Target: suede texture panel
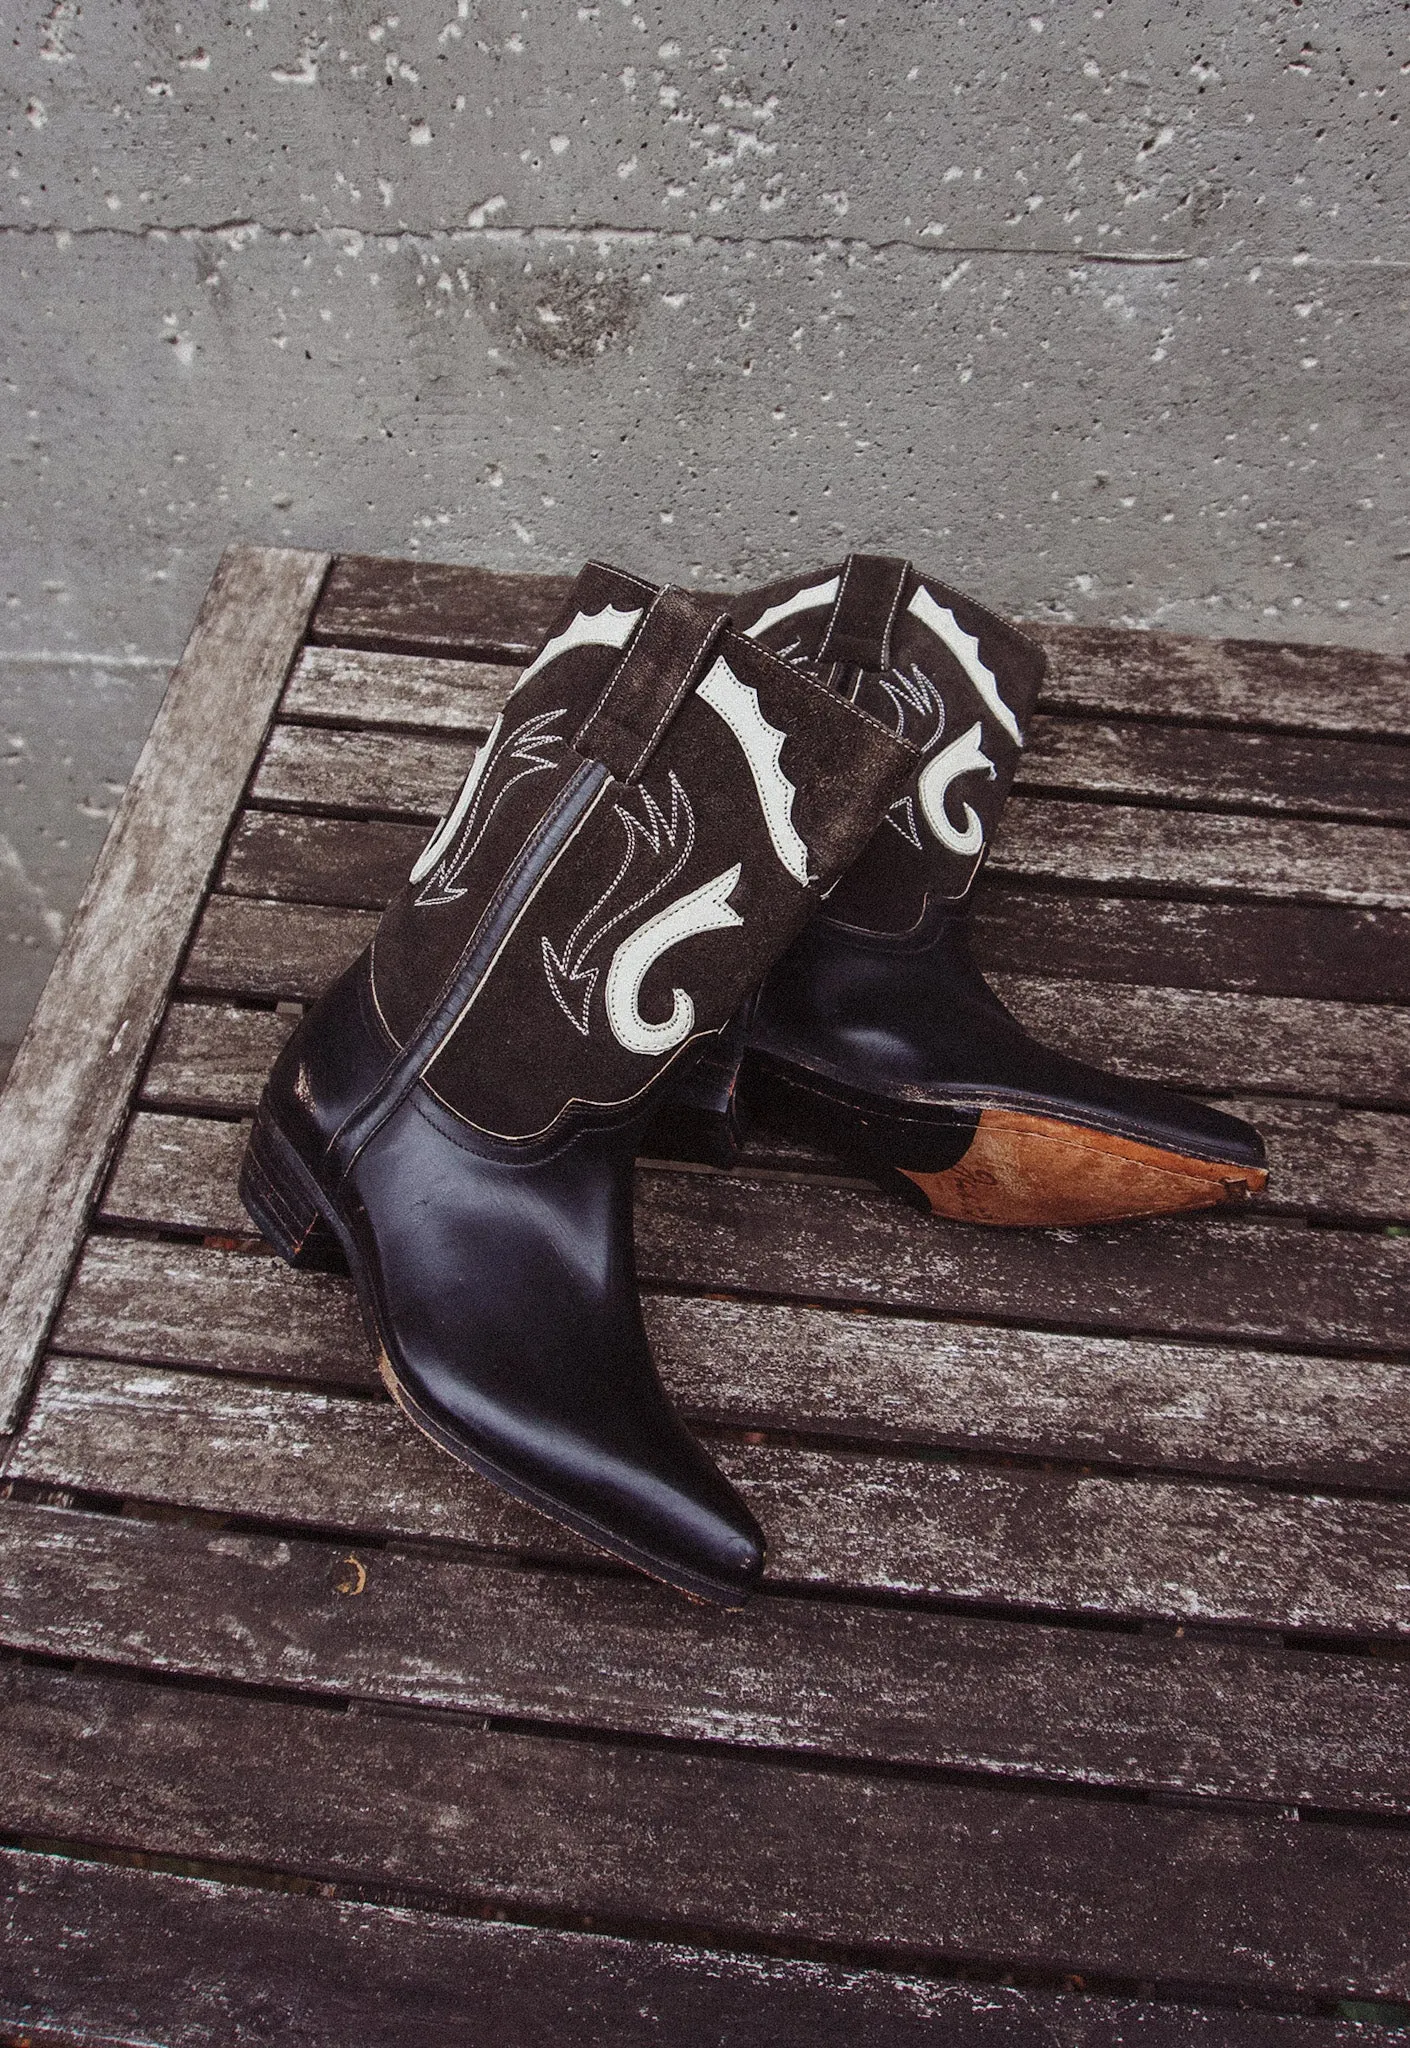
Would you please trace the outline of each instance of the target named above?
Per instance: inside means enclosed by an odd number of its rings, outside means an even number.
[[[584,568],[536,659],[528,665],[489,741],[487,762],[478,761],[466,781],[476,786],[453,831],[444,830],[465,792],[442,821],[428,846],[444,841],[432,866],[397,892],[379,927],[372,950],[372,987],[381,1018],[399,1046],[410,1038],[447,988],[495,892],[582,761],[571,741],[597,706],[621,663],[630,615],[640,621],[658,594],[655,586],[595,562]],[[562,636],[585,631],[612,632],[617,641],[564,643],[540,669],[537,665]]]
[[[932,576],[909,568],[897,589],[895,562],[887,557],[852,557],[845,563],[795,576],[730,602],[732,615],[743,627],[836,577],[840,587],[836,599],[785,615],[757,638],[789,661],[817,666],[823,680],[922,750],[921,764],[868,847],[827,899],[826,915],[877,933],[906,931],[918,924],[928,903],[963,901],[981,868],[1016,769],[1021,744],[1047,665],[1043,649],[1009,622]]]
[[[629,1113],[672,1060],[724,1024],[815,909],[820,893],[854,859],[914,767],[915,753],[867,714],[735,634],[725,634],[701,678],[664,729],[635,783],[611,779],[544,880],[423,1078],[442,1102],[481,1131],[511,1140],[538,1136],[571,1112]]]

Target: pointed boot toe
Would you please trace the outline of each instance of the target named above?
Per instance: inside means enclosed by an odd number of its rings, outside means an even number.
[[[708,1046],[868,837],[915,760],[910,748],[803,674],[750,645],[698,599],[590,565],[364,955],[299,1024],[269,1079],[247,1150],[241,1193],[264,1235],[294,1263],[343,1261],[352,1273],[386,1386],[410,1420],[449,1454],[593,1544],[698,1598],[739,1606],[762,1570],[764,1538],[752,1514],[678,1418],[655,1372],[642,1323],[632,1248],[632,1166],[644,1126],[676,1066]]]

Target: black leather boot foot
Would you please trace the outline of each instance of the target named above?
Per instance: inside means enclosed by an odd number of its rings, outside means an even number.
[[[1107,1222],[1243,1201],[1266,1185],[1264,1146],[1252,1126],[1195,1102],[1048,1051],[1027,1034],[988,987],[968,950],[969,899],[1012,777],[1046,663],[1041,647],[982,607],[897,559],[854,556],[837,568],[772,586],[734,601],[733,612],[747,638],[818,670],[837,691],[922,748],[921,764],[879,830],[754,1000],[730,1096],[863,1167],[884,1184],[946,1216],[993,1224],[1041,1225]],[[728,1164],[734,1133],[724,1114],[700,1099],[667,1131],[683,1155]]]
[[[750,1511],[677,1418],[651,1361],[639,1306],[632,1243],[632,1165],[651,1109],[682,1063],[708,1050],[749,991],[802,927],[821,890],[854,858],[913,762],[913,750],[809,677],[754,647],[697,599],[589,567],[366,952],[303,1019],[274,1067],[248,1146],[241,1192],[258,1227],[292,1263],[347,1263],[385,1381],[404,1413],[446,1452],[601,1548],[693,1596],[736,1607],[762,1570],[763,1537]]]

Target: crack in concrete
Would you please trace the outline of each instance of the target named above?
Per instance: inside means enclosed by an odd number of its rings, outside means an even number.
[[[580,242],[646,248],[775,250],[834,253],[915,254],[948,263],[962,259],[993,256],[1017,260],[1154,268],[1192,263],[1256,263],[1281,267],[1356,270],[1397,274],[1410,270],[1410,258],[1345,258],[1302,251],[1277,256],[1243,248],[1236,251],[1150,250],[1097,250],[987,242],[944,245],[906,237],[874,239],[853,235],[729,236],[674,229],[626,228],[600,223],[416,229],[406,226],[367,229],[345,224],[275,225],[240,218],[206,223],[152,223],[129,227],[103,223],[73,227],[47,223],[0,223],[0,240],[48,238],[61,243],[102,238],[139,241],[210,238],[249,241],[266,238],[282,242],[325,241],[395,247],[408,243],[416,247],[474,243],[497,247],[535,241],[552,244]]]

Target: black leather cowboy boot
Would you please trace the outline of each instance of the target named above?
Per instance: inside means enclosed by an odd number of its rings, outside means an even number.
[[[277,1063],[259,1108],[242,1173],[241,1194],[258,1227],[291,1262],[347,1262],[388,1388],[409,1417],[439,1444],[517,1497],[681,1590],[730,1605],[741,1603],[762,1567],[762,1538],[753,1517],[673,1413],[650,1360],[639,1309],[632,1249],[632,1165],[641,1132],[674,1068],[723,1024],[867,839],[914,762],[914,753],[866,714],[734,632],[718,606],[589,565],[367,951],[306,1015]]]
[[[733,1026],[666,1105],[647,1146],[728,1164],[738,1151],[738,1080],[754,1107],[859,1162],[884,1183],[946,1216],[994,1224],[1045,1225],[1119,1220],[1241,1200],[1266,1184],[1264,1145],[1251,1125],[1150,1084],[1124,1079],[1040,1046],[994,996],[971,956],[968,931],[970,893],[1009,787],[1046,663],[1043,650],[1009,623],[901,560],[853,555],[840,568],[784,581],[730,602],[746,637],[821,674],[835,690],[923,749],[921,765],[873,839]]]

